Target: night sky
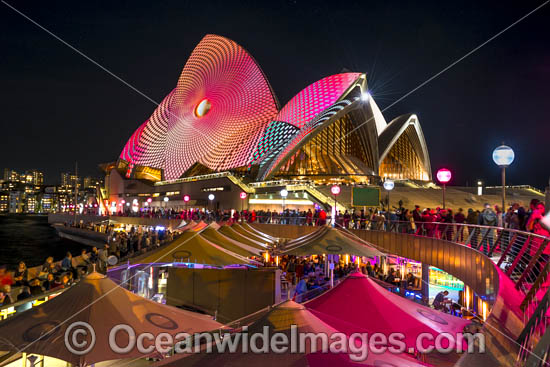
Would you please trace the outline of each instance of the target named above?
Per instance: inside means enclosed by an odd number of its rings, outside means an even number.
[[[213,33],[228,37],[243,46],[260,64],[282,105],[310,83],[343,70],[366,72],[370,91],[381,110],[542,3],[538,1],[493,2],[401,1],[173,1],[160,3],[152,1],[57,1],[53,2],[7,0],[10,4],[159,103],[174,88],[184,64],[195,46],[205,34]],[[499,184],[499,171],[491,157],[491,151],[503,141],[516,150],[516,160],[508,170],[508,183],[546,187],[550,173],[550,4],[538,11],[433,81],[383,113],[388,121],[401,114],[412,112],[418,115],[427,140],[433,171],[445,165],[454,172],[454,185],[473,184],[480,178],[491,184]],[[133,131],[153,113],[155,105],[6,6],[0,3],[0,69],[2,124],[0,150],[0,166],[20,170],[36,168],[45,172],[46,183],[57,183],[60,171],[72,171],[76,160],[83,174],[101,176],[96,164],[115,160]]]

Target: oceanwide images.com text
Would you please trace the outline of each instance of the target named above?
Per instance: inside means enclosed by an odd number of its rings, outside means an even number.
[[[137,334],[131,326],[126,324],[118,324],[111,329],[108,336],[109,346],[113,352],[123,355],[135,349],[145,355],[170,353],[173,349],[174,353],[251,353],[258,354],[273,353],[277,354],[290,353],[346,353],[352,361],[364,361],[370,353],[377,354],[390,353],[395,354],[420,352],[421,353],[430,353],[434,351],[445,354],[454,352],[485,353],[485,339],[483,334],[461,333],[456,334],[442,333],[435,335],[428,333],[422,333],[416,336],[416,342],[414,348],[406,344],[406,335],[399,333],[353,333],[349,335],[340,332],[326,333],[298,332],[298,325],[291,325],[288,332],[273,332],[269,326],[264,326],[261,332],[250,333],[245,325],[239,332],[229,333],[219,332],[190,334],[183,332],[173,334],[167,333],[152,334],[146,333]],[[92,326],[84,322],[75,322],[67,328],[64,336],[67,349],[73,354],[84,355],[91,352],[96,342],[96,335]]]

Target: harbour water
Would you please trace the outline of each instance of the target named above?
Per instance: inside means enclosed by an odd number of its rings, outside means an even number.
[[[16,215],[0,215],[0,264],[13,268],[17,265],[19,261],[24,261],[30,267],[42,264],[48,256],[53,256],[56,261],[62,259],[68,250],[74,255],[78,255],[82,248],[89,248],[81,244],[65,239],[60,238],[57,234],[54,228],[49,225],[47,216],[43,215]]]

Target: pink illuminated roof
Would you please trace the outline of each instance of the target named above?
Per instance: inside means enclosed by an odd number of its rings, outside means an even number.
[[[164,162],[164,153],[166,146],[166,137],[168,122],[170,115],[169,109],[174,91],[171,91],[159,105],[150,118],[137,129],[127,143],[122,152],[120,157],[126,161],[152,167],[163,168]]]
[[[194,50],[184,68],[175,89],[159,106],[151,118],[134,133],[126,145],[120,157],[132,163],[162,168],[166,179],[179,178],[189,167],[198,162],[216,171],[249,165],[258,142],[267,125],[277,114],[277,105],[268,83],[255,61],[241,46],[226,38],[214,35],[206,35]]]
[[[343,73],[326,77],[310,85],[301,91],[284,106],[275,119],[278,121],[283,121],[291,124],[299,128],[301,128],[323,111],[335,103],[342,95],[359,77],[361,73]]]

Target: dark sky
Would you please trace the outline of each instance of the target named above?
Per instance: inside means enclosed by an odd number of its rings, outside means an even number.
[[[489,1],[265,1],[105,1],[6,1],[159,103],[175,85],[186,60],[194,47],[206,33],[215,33],[233,39],[251,53],[266,74],[282,104],[310,83],[346,68],[352,71],[366,72],[370,89],[381,110],[542,3],[538,1],[493,2]],[[489,183],[498,183],[500,173],[491,158],[492,149],[504,141],[516,150],[516,160],[508,170],[509,184],[530,184],[541,188],[547,185],[550,168],[550,6],[547,5],[418,91],[383,113],[388,121],[401,114],[411,112],[418,113],[428,144],[433,170],[447,165],[454,173],[454,185],[471,184],[480,177]],[[116,159],[130,135],[155,110],[153,104],[4,5],[0,3],[0,50],[1,119],[0,166],[16,169],[37,168],[45,172],[47,182],[56,183],[60,171],[72,170],[77,159],[82,173],[100,175],[96,164]]]

